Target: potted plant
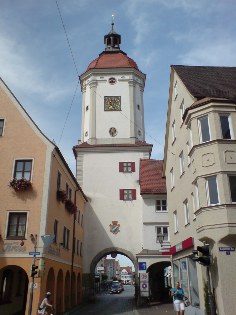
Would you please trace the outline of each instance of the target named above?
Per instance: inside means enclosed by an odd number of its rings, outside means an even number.
[[[31,181],[24,178],[19,179],[13,178],[10,182],[10,187],[14,188],[15,191],[23,191],[28,189],[32,186]]]
[[[77,208],[75,204],[69,199],[65,201],[65,208],[71,213],[75,213],[77,210]]]
[[[57,190],[57,197],[58,201],[60,201],[64,203],[67,199],[66,192],[63,190]]]

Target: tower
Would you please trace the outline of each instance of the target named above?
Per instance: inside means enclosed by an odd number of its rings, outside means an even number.
[[[142,205],[139,184],[139,169],[140,159],[148,159],[151,153],[152,145],[145,143],[144,122],[143,93],[145,84],[145,76],[139,69],[135,61],[120,49],[121,36],[114,31],[114,20],[110,31],[104,38],[105,50],[94,60],[88,66],[86,70],[80,77],[82,93],[82,114],[81,143],[74,147],[74,152],[76,159],[76,177],[89,200],[85,216],[86,231],[85,229],[84,266],[86,274],[93,273],[97,262],[105,255],[114,252],[125,254],[136,264],[136,254],[142,250],[142,220],[141,209]]]

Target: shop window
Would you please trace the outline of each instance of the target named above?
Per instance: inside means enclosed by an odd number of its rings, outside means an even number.
[[[27,213],[19,212],[10,212],[9,214],[8,221],[7,238],[10,239],[21,239],[25,238],[26,229]]]

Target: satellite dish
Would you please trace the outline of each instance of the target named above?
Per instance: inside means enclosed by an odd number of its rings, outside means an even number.
[[[51,244],[52,244],[55,238],[55,236],[53,235],[45,235],[41,236],[41,237],[45,247],[47,247]]]

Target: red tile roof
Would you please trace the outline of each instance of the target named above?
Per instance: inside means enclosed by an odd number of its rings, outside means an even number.
[[[146,194],[166,194],[166,181],[164,177],[162,176],[163,168],[163,161],[161,160],[145,159],[141,159],[140,164],[140,193],[141,195]]]
[[[139,70],[137,65],[135,61],[129,57],[128,58],[127,54],[120,50],[118,51],[105,51],[100,54],[99,57],[92,61],[88,66],[86,71],[96,68],[96,69],[113,68],[134,68],[138,70]]]

